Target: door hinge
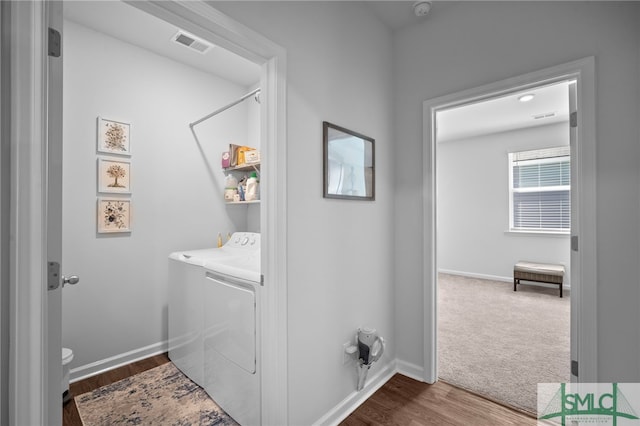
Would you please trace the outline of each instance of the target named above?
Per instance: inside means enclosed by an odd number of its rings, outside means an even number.
[[[571,250],[575,251],[577,252],[579,248],[579,240],[578,236],[571,236]]]
[[[260,277],[260,282],[261,286],[264,286],[264,275],[261,274]]]
[[[577,127],[578,123],[578,119],[577,110],[576,112],[572,112],[570,115],[570,127],[574,128]]]
[[[578,361],[572,360],[571,363],[571,374],[575,376],[576,377],[578,377]]]
[[[57,262],[47,262],[47,284],[48,290],[56,290],[60,285],[61,280],[60,279],[60,264]]]
[[[60,32],[52,28],[48,28],[48,56],[55,57],[61,57],[61,36]]]

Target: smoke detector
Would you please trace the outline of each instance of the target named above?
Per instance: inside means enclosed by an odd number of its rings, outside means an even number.
[[[433,4],[429,1],[416,1],[413,5],[413,9],[414,13],[417,17],[421,17],[425,16],[430,12],[432,5]]]
[[[172,42],[173,41],[181,45],[189,48],[199,53],[203,54],[213,47],[213,45],[186,32],[180,29],[172,38]]]

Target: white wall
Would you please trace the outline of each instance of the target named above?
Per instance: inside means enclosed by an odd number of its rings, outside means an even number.
[[[356,390],[355,368],[342,365],[342,344],[352,338],[358,326],[367,325],[375,327],[388,339],[388,352],[369,374],[373,376],[394,359],[393,204],[394,178],[393,171],[394,141],[392,137],[391,34],[366,8],[350,2],[216,2],[212,5],[287,49],[288,111],[288,298],[289,423],[293,425],[310,425]],[[323,199],[322,194],[322,123],[323,119],[374,138],[376,153],[376,201],[368,202]]]
[[[64,271],[81,276],[78,286],[64,288],[63,297],[63,344],[74,350],[75,357],[71,367],[80,375],[87,372],[83,366],[130,353],[144,355],[142,348],[161,350],[167,338],[167,257],[171,251],[215,246],[218,232],[224,233],[248,228],[246,208],[225,206],[222,199],[224,176],[220,168],[220,156],[230,142],[246,144],[248,135],[248,109],[246,102],[196,127],[202,146],[198,147],[187,124],[247,93],[247,89],[83,27],[66,20],[64,43],[64,124],[63,231]],[[131,141],[132,231],[130,235],[96,235],[96,119],[98,115],[131,123]],[[250,125],[260,128],[258,121]]]
[[[431,256],[422,249],[423,210],[421,197],[415,195],[422,193],[422,101],[593,55],[596,59],[597,202],[598,338],[598,380],[603,381],[640,381],[639,288],[638,284],[640,251],[639,220],[639,158],[640,152],[638,118],[640,12],[638,3],[582,2],[456,2],[437,9],[423,22],[394,33],[395,122],[397,149],[405,154],[397,157],[396,261],[397,349],[399,358],[417,364],[423,361],[423,303],[422,260]]]
[[[528,234],[508,232],[509,228],[508,153],[566,145],[569,143],[569,123],[565,122],[438,143],[437,147],[438,225],[438,270],[467,275],[512,281],[514,263],[523,260],[564,264],[568,269],[570,262],[569,235]],[[565,286],[570,284],[570,275],[565,275]]]

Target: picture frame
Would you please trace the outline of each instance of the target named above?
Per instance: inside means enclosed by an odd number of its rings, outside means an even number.
[[[323,194],[324,198],[349,199],[354,200],[375,201],[375,139],[325,121],[323,125]]]
[[[97,152],[126,156],[131,156],[131,127],[130,123],[108,119],[99,116],[97,119]]]
[[[98,193],[110,193],[131,194],[131,163],[129,159],[99,157],[97,161],[97,171]]]
[[[127,198],[108,198],[100,197],[97,201],[97,231],[99,234],[110,233],[127,233],[131,232],[131,200]]]

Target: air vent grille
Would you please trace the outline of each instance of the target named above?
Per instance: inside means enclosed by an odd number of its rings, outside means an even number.
[[[173,41],[200,53],[204,53],[209,50],[213,46],[203,40],[199,39],[192,35],[182,31],[179,31],[172,39]]]
[[[542,119],[549,118],[556,116],[556,112],[550,112],[542,114],[534,115],[531,117],[536,120]]]

